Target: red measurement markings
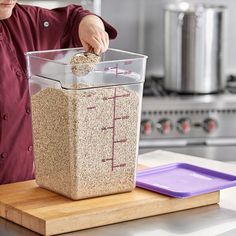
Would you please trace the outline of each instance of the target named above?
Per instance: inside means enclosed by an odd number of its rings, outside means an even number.
[[[129,117],[128,115],[119,117],[116,117],[116,99],[119,98],[125,98],[130,96],[130,93],[128,93],[121,95],[117,95],[117,88],[115,88],[114,91],[114,96],[110,97],[104,97],[103,100],[106,100],[113,99],[113,125],[109,127],[102,127],[101,131],[111,130],[113,131],[112,136],[112,157],[110,158],[106,158],[102,159],[102,162],[111,161],[112,163],[112,171],[116,168],[121,167],[125,167],[126,165],[126,163],[119,164],[114,165],[115,159],[115,144],[118,143],[123,143],[127,142],[127,139],[115,140],[115,124],[116,120],[122,120],[129,119]],[[91,106],[86,108],[88,109],[86,110],[91,110],[96,109],[96,106]],[[92,96],[93,95],[89,94],[88,97]]]
[[[128,94],[124,94],[122,95],[116,96],[116,98],[127,97],[131,96],[130,95],[130,93],[126,93]]]
[[[124,65],[128,65],[132,64],[132,61],[126,61],[125,60]]]
[[[104,71],[108,71],[115,70],[116,78],[117,78],[119,68],[117,63],[115,67],[108,67],[104,68]]]
[[[130,95],[130,93],[126,93],[128,94],[118,95],[117,95],[110,97],[104,97],[103,100],[107,100],[114,99],[115,101],[116,98],[129,97]]]
[[[106,158],[102,159],[102,162],[111,161],[112,163],[112,170],[113,172],[114,168],[127,166],[126,165],[125,163],[121,164],[114,164],[115,162],[115,144],[124,143],[128,142],[127,141],[127,139],[123,138],[125,139],[115,140],[116,121],[120,119],[120,123],[123,120],[129,119],[129,117],[128,115],[124,116],[116,117],[116,111],[117,105],[116,103],[118,98],[125,98],[130,96],[130,93],[123,94],[121,95],[117,95],[117,88],[115,88],[114,91],[114,96],[108,97],[104,97],[103,99],[104,101],[108,100],[113,99],[113,111],[112,126],[107,127],[103,127],[101,130],[103,131],[112,130],[112,149],[111,158]]]
[[[108,67],[104,68],[104,72],[105,71],[117,70],[118,69],[118,65],[117,63],[115,67]]]
[[[104,68],[104,71],[110,71],[115,70],[116,79],[118,76],[119,75],[124,74],[122,75],[130,74],[133,72],[130,70],[122,70],[124,69],[120,70],[122,69],[119,70],[119,66],[117,63],[116,66],[112,67],[108,67]],[[128,61],[124,62],[124,65],[128,65],[132,64],[132,61]]]
[[[102,159],[102,162],[111,161],[112,159],[113,158],[109,158],[105,159]]]
[[[87,107],[87,110],[91,110],[96,108],[96,106],[90,106],[92,107]]]
[[[115,142],[115,125],[116,109],[116,87],[114,90],[114,97],[113,101],[114,99],[113,106],[113,127],[112,142],[112,172],[114,168],[115,149],[115,144],[114,146]]]
[[[111,129],[113,129],[113,127],[104,127],[100,130],[105,131]]]
[[[118,167],[125,167],[126,165],[126,163],[122,163],[122,164],[112,166],[115,168]],[[113,158],[110,158],[106,159],[102,159],[102,162],[111,161],[112,159]]]
[[[127,142],[127,139],[124,139],[120,140],[112,141],[115,143],[123,143]]]
[[[129,119],[129,116],[121,116],[123,117],[118,117],[114,119],[116,120],[122,120]]]
[[[125,167],[126,165],[126,163],[125,163],[118,165],[114,165],[114,167]]]
[[[126,71],[117,72],[116,76],[117,78],[117,75],[122,74],[126,75],[127,74],[131,74],[133,72],[129,70],[124,70]]]

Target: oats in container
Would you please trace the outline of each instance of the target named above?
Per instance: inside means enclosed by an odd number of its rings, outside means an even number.
[[[72,71],[74,75],[79,76],[84,76],[95,69],[97,63],[99,63],[101,58],[100,57],[100,56],[93,53],[88,52],[84,52],[82,53],[78,53],[73,56],[70,62],[70,63],[72,66]]]

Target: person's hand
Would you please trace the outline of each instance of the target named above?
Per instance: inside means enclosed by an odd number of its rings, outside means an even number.
[[[101,19],[98,17],[94,15],[86,15],[81,21],[79,25],[79,37],[83,47],[84,47],[85,51],[92,52],[98,55],[104,52],[108,49],[109,43],[109,38],[108,34],[105,30],[104,25]]]

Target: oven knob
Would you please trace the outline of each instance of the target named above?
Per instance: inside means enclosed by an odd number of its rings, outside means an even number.
[[[191,128],[191,124],[190,120],[186,118],[184,118],[180,119],[177,123],[177,130],[181,133],[186,134],[190,132]]]
[[[169,134],[173,127],[172,122],[168,119],[161,119],[156,125],[157,130],[162,134]]]
[[[153,127],[152,121],[150,120],[143,120],[141,123],[141,133],[145,135],[147,135],[151,134]]]
[[[214,119],[208,118],[204,120],[203,124],[203,128],[207,133],[211,133],[216,130],[217,126],[217,123]]]

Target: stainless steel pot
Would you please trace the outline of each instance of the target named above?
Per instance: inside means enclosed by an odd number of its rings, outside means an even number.
[[[225,57],[225,20],[226,6],[221,6],[198,4],[195,5],[184,2],[181,3],[168,5],[165,9],[164,19],[165,25],[164,42],[165,40],[165,79],[164,83],[165,89],[183,93],[203,93],[203,94],[215,92],[224,89],[226,80],[224,71]]]

